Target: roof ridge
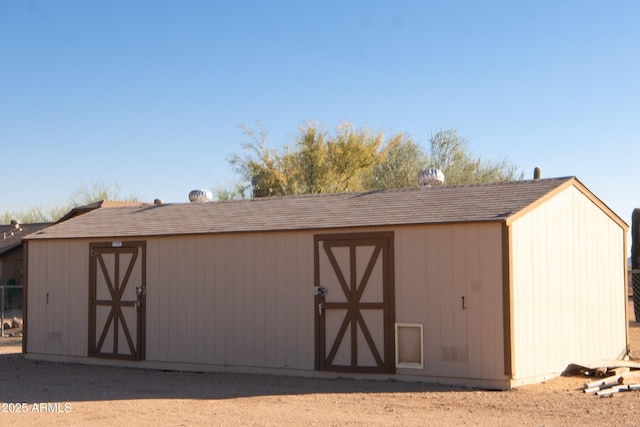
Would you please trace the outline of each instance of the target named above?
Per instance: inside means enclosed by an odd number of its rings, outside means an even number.
[[[394,193],[415,191],[419,191],[427,189],[447,189],[460,188],[483,187],[507,185],[511,185],[523,183],[551,181],[565,181],[576,177],[574,176],[565,176],[563,177],[557,177],[534,179],[512,180],[459,184],[445,184],[440,186],[428,187],[421,186],[385,189],[374,189],[361,191],[351,192],[314,193],[291,194],[276,196],[270,196],[264,197],[221,200],[215,200],[207,203],[213,203],[240,202],[250,200],[254,201],[265,200],[279,200],[291,198],[306,198],[346,196],[355,196],[367,194],[384,193]],[[178,202],[178,203],[189,204],[189,202]]]

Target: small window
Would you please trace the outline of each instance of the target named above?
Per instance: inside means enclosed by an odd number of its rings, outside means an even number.
[[[401,368],[423,369],[424,365],[423,354],[423,324],[395,323],[395,330],[396,367]]]

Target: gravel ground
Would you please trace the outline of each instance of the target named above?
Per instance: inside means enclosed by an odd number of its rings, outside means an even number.
[[[560,377],[541,384],[526,386],[510,391],[487,391],[417,383],[338,379],[318,379],[251,375],[173,372],[31,361],[20,355],[21,338],[1,338],[0,343],[0,403],[0,424],[22,426],[52,424],[79,425],[257,425],[360,425],[364,426],[387,425],[450,425],[509,426],[515,425],[548,426],[596,425],[640,426],[640,391],[619,393],[610,398],[602,398],[582,393],[585,377]],[[635,321],[630,311],[631,355],[640,360],[640,323]]]

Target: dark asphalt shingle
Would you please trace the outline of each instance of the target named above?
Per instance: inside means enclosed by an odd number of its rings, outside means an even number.
[[[570,181],[578,182],[572,177],[517,181],[486,184],[347,193],[292,196],[198,203],[189,203],[115,207],[107,209],[97,209],[55,225],[29,236],[28,239],[124,237],[213,233],[314,229],[431,223],[499,221],[522,210]]]
[[[29,234],[40,230],[51,225],[53,223],[36,223],[34,224],[19,224],[17,228],[13,225],[0,225],[0,255],[1,255],[21,245],[21,239]]]

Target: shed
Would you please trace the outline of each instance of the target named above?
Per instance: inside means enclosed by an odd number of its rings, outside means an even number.
[[[483,184],[337,194],[309,195],[213,202],[99,208],[27,236],[27,305],[24,353],[34,359],[186,370],[276,373],[307,376],[345,375],[357,377],[392,378],[504,389],[557,376],[571,363],[624,358],[628,353],[625,262],[628,225],[574,177]]]

